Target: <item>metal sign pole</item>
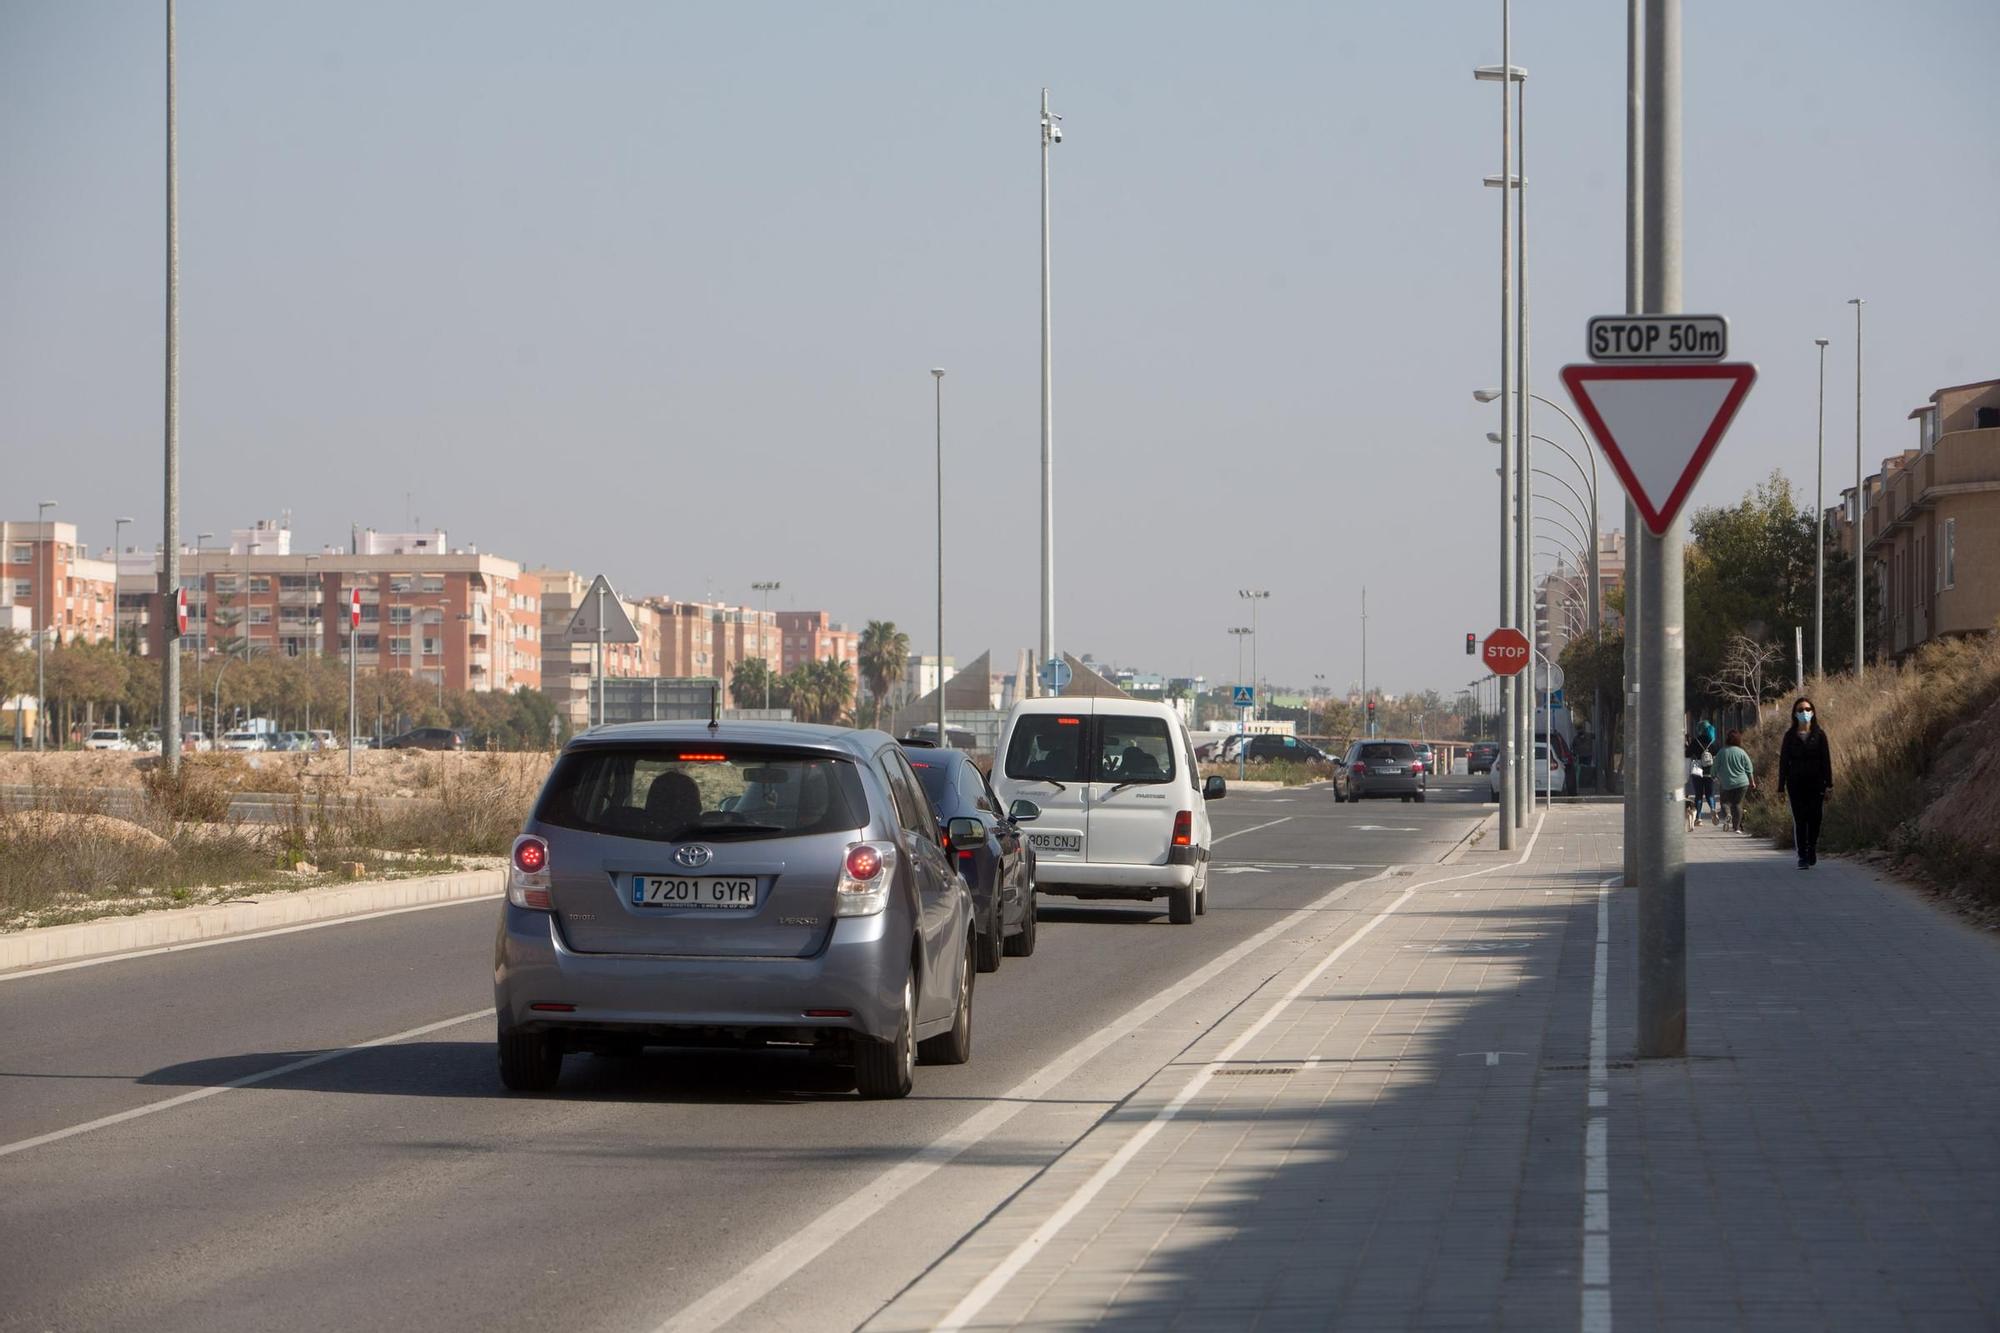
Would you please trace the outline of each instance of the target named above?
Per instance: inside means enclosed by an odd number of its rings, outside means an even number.
[[[1639,818],[1638,975],[1638,1056],[1647,1059],[1682,1058],[1686,1053],[1687,1003],[1686,979],[1685,856],[1680,810],[1685,782],[1681,728],[1685,683],[1683,540],[1678,518],[1661,535],[1641,534],[1640,665],[1646,688],[1641,700],[1640,759],[1648,774]],[[1647,0],[1645,43],[1645,303],[1648,313],[1677,313],[1681,303],[1681,277],[1680,0]]]
[[[596,657],[597,704],[596,713],[596,725],[603,725],[605,699],[604,672],[605,642],[603,602],[606,590],[601,581],[595,589],[597,602]]]
[[[1644,806],[1644,778],[1639,761],[1638,734],[1641,681],[1636,630],[1642,605],[1640,583],[1644,556],[1638,508],[1629,495],[1625,504],[1624,530],[1626,537],[1625,603],[1623,652],[1625,683],[1622,740],[1623,884],[1632,888],[1639,884],[1639,812]],[[1637,314],[1643,306],[1644,230],[1643,47],[1642,0],[1628,0],[1626,231],[1626,313]]]

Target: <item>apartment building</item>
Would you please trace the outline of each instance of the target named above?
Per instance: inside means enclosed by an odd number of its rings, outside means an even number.
[[[529,571],[540,588],[541,689],[573,728],[588,726],[592,684],[596,672],[594,635],[570,641],[567,630],[593,582],[572,570],[546,568]],[[662,634],[658,609],[647,602],[618,599],[640,638],[636,644],[605,644],[604,676],[608,679],[660,678]]]
[[[75,524],[57,521],[24,522],[0,521],[0,626],[29,636],[36,630],[48,630],[51,644],[112,641],[116,634],[116,563],[110,558],[92,558],[79,542]]]
[[[777,613],[719,603],[677,601],[667,597],[655,597],[644,602],[657,614],[660,631],[660,674],[671,677],[713,677],[726,683],[737,665],[748,658],[760,658],[778,668],[784,660],[782,638]]]
[[[1590,570],[1559,554],[1556,564],[1537,580],[1535,598],[1538,649],[1553,659],[1558,658],[1570,641],[1588,631],[1590,610]],[[1614,594],[1625,585],[1625,535],[1620,531],[1598,534],[1599,613],[1605,630],[1615,629],[1623,620],[1613,608]]]
[[[803,663],[832,659],[858,665],[859,633],[840,623],[832,622],[827,612],[792,610],[774,612],[782,644],[782,671],[789,672]]]
[[[289,527],[262,520],[252,528],[233,531],[227,549],[199,543],[180,555],[181,585],[187,592],[189,626],[180,650],[200,654],[251,652],[295,656],[348,653],[350,598],[360,593],[360,625],[352,636],[357,666],[364,670],[402,670],[450,689],[505,692],[542,685],[541,583],[514,561],[478,551],[476,547],[450,548],[443,533],[358,535],[350,551],[293,552]],[[140,628],[142,652],[155,655],[164,650],[165,618],[156,614],[159,555],[142,565],[121,560],[118,573],[119,600]]]
[[[1878,659],[1901,659],[1934,638],[1979,633],[2000,625],[2000,379],[1940,388],[1908,415],[1917,425],[1915,446],[1884,460],[1880,472],[1865,478],[1858,501],[1854,488],[1842,490],[1842,506],[1831,514],[1841,550],[1854,553],[1856,516],[1862,518],[1862,562],[1877,638],[1870,651]]]

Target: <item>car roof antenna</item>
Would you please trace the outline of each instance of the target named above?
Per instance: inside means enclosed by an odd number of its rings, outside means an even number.
[[[713,733],[719,729],[719,703],[720,687],[719,680],[712,681],[711,692],[711,716],[708,729]]]

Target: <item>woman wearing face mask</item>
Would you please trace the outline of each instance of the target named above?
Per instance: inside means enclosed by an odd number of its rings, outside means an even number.
[[[1833,784],[1829,743],[1817,720],[1815,708],[1810,698],[1798,698],[1792,712],[1792,727],[1786,732],[1781,747],[1778,765],[1778,792],[1789,797],[1792,812],[1799,869],[1810,869],[1817,861],[1816,849],[1824,801]]]

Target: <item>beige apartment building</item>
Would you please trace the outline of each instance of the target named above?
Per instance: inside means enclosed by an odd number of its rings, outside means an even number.
[[[1557,659],[1569,642],[1589,628],[1589,570],[1571,560],[1559,558],[1557,564],[1541,577],[1536,588],[1536,614],[1539,650]],[[1599,587],[1601,624],[1609,631],[1623,622],[1612,605],[1620,600],[1614,595],[1625,586],[1625,534],[1621,531],[1598,534]]]
[[[348,654],[351,599],[359,592],[360,622],[352,637],[357,666],[364,670],[402,670],[450,689],[505,692],[542,685],[541,585],[516,562],[468,547],[450,548],[444,533],[358,533],[350,551],[292,552],[290,528],[262,520],[252,528],[234,531],[227,548],[200,545],[181,553],[181,585],[187,592],[189,625],[181,651],[210,655],[227,650],[283,655]],[[119,562],[118,597],[140,634],[140,652],[155,655],[163,651],[168,616],[157,615],[158,554],[140,564],[130,559]]]
[[[719,603],[687,602],[657,596],[644,602],[657,615],[661,637],[660,660],[663,677],[711,677],[727,683],[737,664],[758,657],[782,671],[783,646],[777,613]]]
[[[1902,659],[1933,638],[1980,633],[2000,625],[2000,379],[1941,388],[1909,415],[1917,424],[1916,446],[1883,461],[1882,470],[1864,480],[1861,511],[1865,516],[1863,556],[1867,590],[1880,614],[1873,654],[1877,659]],[[1842,550],[1853,553],[1855,492],[1848,488],[1834,519]]]
[[[831,621],[827,612],[791,610],[774,612],[782,641],[782,671],[789,672],[804,663],[832,659],[858,666],[859,633],[840,623]]]

